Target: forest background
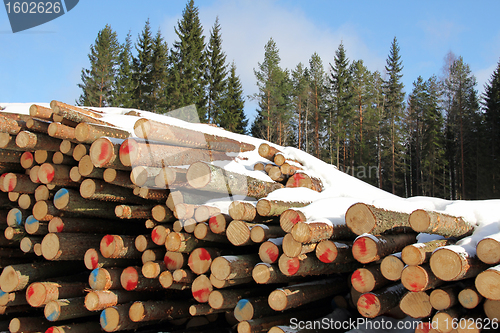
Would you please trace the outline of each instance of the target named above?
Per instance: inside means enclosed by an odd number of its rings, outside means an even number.
[[[402,85],[402,71],[405,65],[396,35],[387,48],[388,53],[383,70],[370,71],[363,59],[350,59],[343,41],[329,59],[323,59],[313,51],[308,63],[299,63],[293,68],[283,68],[279,46],[271,37],[263,47],[263,60],[253,66],[258,92],[249,96],[244,95],[236,63],[228,60],[223,49],[221,27],[217,18],[210,29],[201,26],[198,9],[193,1],[189,1],[175,27],[176,40],[169,46],[159,30],[152,29],[148,20],[134,41],[131,34],[119,37],[108,24],[100,30],[88,56],[90,65],[82,70],[78,104],[90,106],[111,106],[130,107],[162,113],[194,103],[201,121],[218,125],[234,132],[250,134],[278,144],[297,147],[336,166],[343,171],[388,191],[403,196],[428,195],[452,199],[475,199],[499,197],[498,141],[500,134],[500,61],[480,94],[477,82],[466,60],[450,51],[444,57],[442,71],[429,77],[416,76],[411,87]],[[246,101],[257,105],[255,119],[249,122],[244,111]]]

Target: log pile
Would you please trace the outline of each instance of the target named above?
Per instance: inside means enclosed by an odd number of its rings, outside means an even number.
[[[320,194],[328,188],[324,181],[294,157],[267,143],[256,146],[220,135],[208,134],[142,117],[121,115],[135,120],[134,128],[122,128],[107,120],[103,112],[52,101],[49,108],[32,104],[27,115],[3,112],[0,116],[0,216],[3,233],[0,238],[0,311],[0,331],[20,332],[183,331],[196,327],[196,331],[279,332],[297,332],[290,325],[291,320],[318,320],[333,313],[341,320],[360,317],[373,318],[384,315],[401,319],[407,316],[422,320],[424,325],[432,321],[439,331],[446,332],[454,320],[478,318],[499,320],[500,284],[500,235],[492,232],[477,243],[468,242],[476,227],[464,218],[422,209],[406,212],[389,210],[351,198],[278,197],[275,191],[297,191],[298,186]],[[254,170],[264,174],[240,173],[224,166],[244,158],[256,149],[264,162],[255,163]],[[424,233],[436,235],[434,239],[422,242],[418,236]],[[345,313],[334,312],[333,307],[345,308]],[[465,312],[475,310],[472,318]]]

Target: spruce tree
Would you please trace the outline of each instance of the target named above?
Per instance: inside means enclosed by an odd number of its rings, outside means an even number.
[[[403,90],[405,85],[401,82],[402,75],[401,72],[403,68],[400,53],[400,49],[396,37],[394,37],[391,47],[389,55],[386,61],[385,69],[387,74],[387,78],[384,82],[384,89],[386,98],[385,107],[385,115],[389,133],[388,140],[390,147],[390,160],[386,166],[390,173],[390,179],[391,187],[390,189],[395,195],[398,183],[396,174],[400,167],[399,155],[401,151],[401,144],[402,140],[401,133],[401,123],[403,116],[405,94]]]
[[[229,111],[222,108],[227,77],[226,55],[224,53],[221,48],[222,41],[219,21],[217,17],[211,32],[210,38],[207,47],[207,69],[206,73],[207,89],[207,119],[208,123],[217,123],[222,126],[219,119],[223,115],[221,114]]]
[[[157,113],[165,113],[167,106],[167,81],[168,59],[168,47],[166,42],[164,41],[160,31],[158,31],[153,42],[152,63],[151,83],[150,110]]]
[[[485,174],[487,178],[485,182],[486,185],[484,189],[488,197],[498,198],[500,193],[500,113],[500,61],[499,61],[496,68],[489,81],[485,86],[482,104],[485,117],[484,121],[485,125],[485,144],[486,148],[484,152],[485,158]]]
[[[135,108],[147,111],[153,111],[151,98],[153,91],[153,87],[152,83],[153,79],[153,56],[154,50],[153,39],[151,31],[149,19],[148,19],[142,32],[139,36],[135,48],[136,46],[137,55],[133,59],[132,67],[133,95],[133,104]]]
[[[170,56],[171,68],[169,76],[169,86],[170,108],[173,109],[195,104],[197,109],[200,122],[206,122],[206,96],[205,92],[206,84],[205,78],[206,68],[206,61],[205,44],[202,26],[200,22],[198,9],[194,4],[194,0],[190,0],[183,11],[182,19],[178,23],[175,31],[180,41],[174,41]]]
[[[114,96],[114,106],[119,107],[130,108],[134,107],[133,99],[132,62],[132,55],[131,51],[132,47],[131,37],[130,33],[127,35],[125,43],[122,45],[120,53],[118,58],[119,66],[117,73],[116,80],[116,90]]]
[[[292,71],[291,76],[293,88],[293,102],[295,113],[295,121],[296,130],[297,148],[305,150],[306,146],[305,144],[306,124],[306,112],[309,90],[307,75],[307,68],[301,63],[299,63],[296,68]]]
[[[112,106],[118,62],[118,58],[120,50],[116,32],[114,32],[108,24],[99,32],[94,45],[91,44],[89,57],[90,63],[90,69],[82,69],[81,77],[82,83],[77,85],[83,90],[77,104],[98,107]]]
[[[248,124],[244,111],[244,104],[243,89],[239,78],[236,74],[236,67],[233,61],[230,68],[230,71],[225,92],[221,101],[221,108],[223,112],[219,114],[218,121],[220,126],[232,132],[243,134],[247,132],[246,128]]]

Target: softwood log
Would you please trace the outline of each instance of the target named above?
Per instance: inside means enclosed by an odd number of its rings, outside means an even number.
[[[232,195],[244,195],[259,199],[266,196],[271,192],[279,188],[283,188],[283,184],[265,181],[248,176],[228,171],[210,164],[203,162],[195,162],[190,166],[186,175],[189,185],[196,189]]]
[[[190,300],[175,301],[171,300],[165,300],[163,301],[137,301],[132,304],[129,310],[129,317],[134,322],[144,322],[158,320],[185,318],[189,316],[189,307],[194,303]]]
[[[224,280],[220,280],[216,278],[212,273],[209,278],[212,285],[214,287],[218,289],[230,288],[235,286],[242,285],[247,285],[253,282],[253,277],[249,276],[242,278]]]
[[[438,249],[434,251],[430,259],[430,267],[435,276],[444,281],[455,281],[464,279],[475,276],[489,267],[489,265],[485,264],[478,259],[472,251],[460,246],[450,245]]]
[[[19,198],[18,199],[18,206],[22,209],[32,209],[32,208],[36,201],[34,195],[35,194],[20,194]]]
[[[16,145],[21,148],[25,150],[36,150],[41,149],[49,151],[58,151],[61,141],[60,139],[50,137],[41,133],[34,133],[27,131],[22,131],[17,134],[16,139]]]
[[[167,270],[175,271],[173,270],[184,268],[188,266],[188,258],[189,254],[177,252],[167,251],[165,255],[164,260]]]
[[[225,234],[230,243],[235,246],[240,246],[251,245],[255,243],[251,239],[251,228],[257,224],[242,221],[238,220],[233,220],[227,227]]]
[[[58,122],[53,122],[48,126],[48,130],[47,132],[49,136],[63,140],[76,140],[75,137],[75,128],[70,126],[65,125]]]
[[[150,294],[146,294],[143,292],[138,292],[122,290],[93,290],[87,293],[84,303],[86,308],[90,311],[99,311],[112,306],[138,300],[139,299],[153,296]]]
[[[251,288],[253,287],[234,288],[218,290],[213,290],[210,294],[208,299],[208,303],[212,308],[217,309],[233,309],[242,298],[249,297],[253,295],[259,296],[257,295],[269,294],[273,288],[265,287],[265,289],[262,285],[259,289]]]
[[[2,187],[4,190],[4,192],[30,193],[34,193],[34,192],[38,186],[38,184],[32,182],[29,175],[24,174],[8,173],[4,174]]]
[[[123,268],[121,267],[110,267],[106,268],[96,268],[90,272],[88,282],[91,289],[96,290],[107,290],[122,289],[121,283],[120,279]]]
[[[34,218],[39,221],[49,221],[54,218],[58,216],[62,215],[62,211],[56,208],[52,201],[37,201],[34,206],[32,210]]]
[[[192,252],[195,248],[207,245],[207,242],[202,241],[198,239],[192,234],[186,233],[170,232],[167,237],[165,243],[166,248],[168,251],[177,252],[188,253]]]
[[[125,166],[139,166],[137,165],[159,168],[166,166],[176,166],[189,165],[198,161],[204,161],[208,162],[216,160],[221,161],[229,161],[235,158],[224,152],[213,151],[206,149],[200,149],[156,143],[150,140],[143,140],[136,138],[128,138],[121,144],[119,156],[121,163]]]
[[[118,267],[125,267],[139,263],[138,259],[122,259],[106,258],[101,255],[100,251],[93,248],[89,248],[84,255],[84,264],[87,269],[92,270],[99,268]]]
[[[278,261],[279,268],[282,273],[288,276],[307,276],[329,274],[351,272],[360,267],[359,263],[355,261],[344,263],[323,263],[313,254],[309,253],[298,257],[289,257],[285,254],[281,255]]]
[[[52,159],[55,152],[54,151],[50,151],[39,149],[37,149],[34,153],[34,159],[36,163],[41,164],[46,163],[50,163]]]
[[[288,178],[288,176],[283,174],[279,166],[274,166],[270,168],[268,174],[271,179],[276,182],[285,183]]]
[[[272,264],[277,262],[279,258],[283,253],[282,246],[283,237],[278,238],[273,238],[266,241],[261,244],[258,252],[260,260],[264,263]]]
[[[176,282],[173,280],[173,276],[172,272],[167,270],[168,271],[162,271],[159,276],[158,279],[161,285],[164,289],[179,290],[185,290],[190,288],[190,284],[181,282],[181,283]]]
[[[122,129],[114,127],[103,125],[88,123],[79,123],[75,128],[75,138],[80,142],[90,144],[101,137],[113,137],[122,139],[126,139],[130,137],[131,133]]]
[[[31,117],[36,118],[44,119],[46,120],[50,120],[53,112],[52,109],[42,106],[36,104],[32,104],[29,109],[29,113]]]
[[[156,278],[160,275],[160,273],[166,270],[166,266],[163,260],[158,260],[156,261],[149,261],[144,263],[141,269],[142,274],[147,278],[151,279]]]
[[[142,253],[141,259],[143,264],[147,263],[145,262],[156,261],[162,259],[163,259],[166,251],[165,249],[160,247],[161,248],[148,249],[143,252]]]
[[[24,264],[11,265],[4,268],[0,276],[0,286],[3,292],[10,292],[24,289],[28,284],[40,279],[53,277],[56,276],[60,276],[67,273],[67,271],[73,269],[75,273],[82,268],[80,262],[68,261],[63,265],[53,262],[36,262]]]
[[[23,121],[19,120],[19,121],[5,117],[2,115],[0,115],[0,130],[3,132],[8,133],[12,135],[16,135],[21,131],[23,127],[27,127]]]
[[[371,292],[361,295],[357,302],[357,308],[360,314],[365,317],[370,318],[374,318],[377,316],[387,312],[395,307],[399,304],[401,298],[407,291],[402,284],[395,284],[388,286],[384,287],[376,291]]]
[[[52,157],[52,163],[55,164],[73,165],[75,166],[79,163],[70,156],[66,155],[59,151],[54,153]]]
[[[366,233],[370,233],[374,235],[379,235],[388,230],[392,230],[398,228],[408,229],[410,225],[408,221],[409,217],[409,214],[387,210],[363,203],[356,203],[347,209],[345,216],[346,224],[355,234],[360,235]]]
[[[298,171],[288,179],[286,183],[286,187],[292,188],[297,187],[305,187],[313,190],[319,192],[323,191],[323,185],[321,180],[317,178],[312,177],[308,175],[303,171]]]
[[[79,192],[75,190],[66,188],[62,188],[56,192],[54,196],[54,206],[58,209],[62,211],[76,213],[86,216],[93,216],[101,218],[107,218],[116,219],[116,215],[114,209],[114,204],[107,202],[94,200],[90,200],[82,198]]]
[[[29,210],[25,210],[18,208],[13,208],[8,211],[7,215],[6,220],[7,225],[13,227],[18,227],[23,225],[26,219],[30,214]]]
[[[381,267],[381,272],[385,278],[392,281],[396,281],[401,278],[402,270],[404,269],[405,265],[401,258],[402,256],[401,252],[398,252],[391,254],[382,259],[380,269]]]
[[[90,151],[90,146],[85,144],[79,144],[74,147],[72,155],[73,157],[76,161],[80,161],[84,156],[89,155]]]
[[[445,310],[439,311],[432,317],[432,321],[433,325],[437,331],[447,333],[452,332],[454,328],[453,322],[459,323],[459,319],[464,315],[464,309],[457,306]]]
[[[46,333],[92,333],[101,330],[101,327],[98,321],[92,322],[94,321],[88,321],[90,322],[85,322],[69,324],[57,326],[52,326],[47,329]]]
[[[219,234],[216,234],[211,231],[209,226],[208,223],[204,222],[205,223],[200,223],[196,224],[195,228],[193,233],[196,238],[200,240],[217,243],[226,244],[229,242],[227,238],[223,235]]]
[[[258,297],[251,297],[240,299],[234,308],[234,315],[237,320],[241,322],[242,321],[249,320],[277,314],[269,305],[267,296],[260,296]]]
[[[414,211],[410,216],[409,221],[411,228],[415,231],[436,234],[448,237],[464,237],[470,235],[474,230],[474,226],[466,221],[461,217],[452,216],[447,214],[423,210],[419,209]]]
[[[232,221],[232,219],[228,214],[224,214],[222,213],[211,217],[209,220],[209,226],[211,231],[216,234],[224,234],[228,224]]]
[[[100,315],[100,324],[102,329],[106,332],[113,332],[123,330],[133,330],[145,324],[132,322],[129,317],[129,310],[132,304],[128,303],[124,303],[109,307],[103,310]]]
[[[123,270],[120,279],[121,284],[123,288],[128,291],[134,290],[137,291],[147,291],[162,290],[163,288],[158,279],[149,279],[143,276],[141,271],[141,267],[129,266]]]
[[[132,189],[136,187],[136,185],[131,182],[130,177],[130,173],[126,171],[118,170],[112,168],[108,168],[104,170],[103,174],[103,178],[106,182],[114,185],[118,185],[124,187],[132,188]]]
[[[33,215],[32,215],[27,218],[24,226],[27,233],[31,235],[46,235],[48,232],[48,223],[38,221]]]
[[[200,303],[207,303],[208,301],[209,294],[212,292],[213,288],[209,278],[204,274],[202,274],[197,277],[193,282],[191,288],[192,294],[194,298],[194,299]]]
[[[407,266],[402,270],[401,277],[401,282],[409,291],[416,292],[432,289],[439,286],[445,282],[436,277],[433,273],[429,265],[426,264],[421,266]]]
[[[33,307],[41,307],[53,300],[83,296],[86,294],[87,283],[76,281],[74,282],[35,282],[29,285],[26,291],[26,302]]]
[[[120,147],[124,140],[122,139],[105,137],[101,137],[93,142],[90,148],[89,154],[91,158],[92,163],[97,167],[102,168],[111,168],[121,170],[131,170],[130,166],[124,166],[120,160],[119,155]]]
[[[500,320],[500,301],[498,301],[486,299],[484,303],[483,304],[483,308],[486,315],[489,319],[494,320],[492,319]]]
[[[53,112],[54,113],[74,122],[79,123],[85,122],[90,123],[94,123],[113,126],[112,125],[104,121],[97,119],[103,117],[99,113],[86,109],[74,106],[54,100],[50,102],[50,106]]]
[[[89,178],[82,181],[80,185],[80,193],[82,197],[86,199],[106,201],[121,203],[145,204],[148,202],[139,197],[134,196],[131,189],[110,184],[100,180],[96,179],[91,179]]]
[[[479,241],[476,246],[476,250],[478,258],[483,262],[491,265],[495,265],[500,263],[500,233],[498,233],[487,236]]]
[[[266,143],[263,143],[259,146],[258,151],[259,155],[271,161],[274,161],[274,156],[279,152],[281,152],[278,149]]]
[[[312,282],[295,284],[288,287],[279,288],[270,293],[268,299],[269,306],[276,311],[282,311],[293,308],[319,300],[326,297],[335,295],[340,293],[347,288],[347,281],[341,277],[335,277],[333,278],[319,280]]]
[[[19,162],[24,169],[29,169],[33,167],[36,164],[33,153],[29,151],[24,151],[20,157]]]
[[[59,151],[63,154],[67,156],[71,157],[73,156],[73,152],[77,144],[69,140],[63,140],[60,145]]]
[[[434,310],[430,303],[430,299],[429,292],[423,291],[421,292],[407,292],[401,299],[400,303],[400,307],[403,312],[409,316],[413,318],[427,318],[433,314]]]
[[[114,232],[118,230],[123,234],[136,234],[147,231],[145,228],[137,223],[117,220],[93,219],[78,217],[55,216],[49,222],[48,227],[48,231],[52,233],[60,232],[67,233],[83,233],[106,234]]]
[[[354,240],[356,236],[347,226],[346,224],[335,224],[323,222],[305,221],[307,222],[299,222],[294,225],[291,231],[291,234],[296,241],[302,243],[316,243],[325,240],[331,239]]]
[[[192,272],[199,275],[207,273],[209,271],[213,261],[215,258],[221,255],[221,251],[218,249],[205,247],[201,247],[193,250],[189,255],[188,261],[188,265]]]
[[[41,248],[43,257],[48,260],[81,260],[84,256],[88,248],[98,247],[102,236],[93,234],[62,233],[48,233],[43,239],[41,244],[43,248]]]
[[[158,245],[165,245],[166,239],[168,235],[172,232],[171,228],[168,224],[167,226],[163,225],[156,225],[151,232],[151,238],[154,243]]]
[[[387,280],[381,273],[379,264],[373,264],[363,268],[359,268],[354,271],[351,276],[351,284],[354,289],[361,293],[369,292],[384,286],[390,283],[390,280]]]
[[[116,206],[114,211],[116,216],[121,219],[149,219],[153,217],[151,211],[154,205],[128,205],[122,204]]]
[[[289,209],[288,209],[280,215],[280,225],[283,230],[288,233],[291,232],[292,229],[294,225],[300,222],[305,222],[307,219],[305,215],[299,210],[297,209],[291,208]]]
[[[76,187],[80,184],[73,182],[70,176],[70,171],[72,167],[67,165],[58,165],[49,163],[45,163],[40,166],[38,173],[38,178],[42,184],[51,184],[59,186],[70,187]]]
[[[212,261],[211,270],[212,273],[217,279],[222,280],[240,278],[250,276],[254,266],[261,260],[256,254],[249,254],[247,255],[230,255],[220,256],[216,258]]]
[[[189,313],[193,316],[201,316],[219,313],[225,312],[227,310],[223,309],[219,310],[214,309],[207,304],[193,304],[195,305],[191,305],[189,309]]]
[[[103,168],[99,168],[94,166],[89,155],[84,155],[78,162],[78,172],[84,177],[88,178],[92,178],[103,179],[105,169]]]
[[[296,207],[302,207],[306,206],[311,203],[310,201],[298,202],[285,201],[277,200],[271,200],[263,198],[257,202],[256,207],[258,214],[262,216],[279,216],[288,209]]]
[[[433,251],[439,247],[453,244],[456,242],[452,239],[442,239],[438,240],[435,240],[423,243],[418,243],[409,245],[404,248],[401,252],[401,258],[405,264],[410,265],[421,265],[427,262],[430,258]]]
[[[283,239],[282,247],[283,253],[287,256],[291,258],[297,257],[301,255],[309,253],[314,252],[317,245],[317,243],[311,243],[303,244],[294,240],[292,234],[286,234]]]
[[[483,296],[480,294],[475,286],[470,286],[463,289],[459,292],[458,297],[459,302],[464,308],[469,309],[473,309],[477,307],[483,300]]]
[[[16,292],[7,293],[3,292],[0,292],[0,306],[4,307],[8,306],[12,306],[27,305],[28,303],[26,297],[26,292],[22,291],[18,291]]]
[[[284,237],[285,233],[279,225],[256,224],[251,228],[250,232],[250,236],[251,240],[255,243],[262,243],[269,239],[280,237]]]
[[[128,235],[111,235],[109,234],[102,237],[99,247],[101,253],[103,257],[108,258],[136,259],[141,257],[142,253],[138,251],[135,247],[135,240],[134,236]]]
[[[229,152],[237,152],[250,151],[256,149],[253,145],[241,142],[224,137],[208,134],[163,123],[144,118],[138,120],[134,126],[134,130],[136,135],[141,138],[155,141],[159,141],[170,144],[189,147],[193,147],[218,151]]]
[[[463,288],[463,285],[457,284],[453,284],[434,289],[429,295],[429,299],[431,306],[435,309],[439,311],[448,309],[458,304],[459,303],[458,299],[458,295],[459,291]]]
[[[352,251],[355,259],[362,263],[367,263],[382,259],[384,257],[390,254],[401,251],[406,246],[416,242],[416,234],[412,233],[408,234],[388,235],[376,237],[372,235],[366,235],[358,236],[353,244]]]
[[[45,317],[31,316],[33,317],[17,317],[12,319],[9,325],[9,330],[11,333],[34,332],[40,332],[40,330],[45,330],[49,328],[53,324],[47,321]]]
[[[475,285],[479,293],[486,298],[494,300],[500,300],[500,264],[489,268],[479,273],[475,279]]]

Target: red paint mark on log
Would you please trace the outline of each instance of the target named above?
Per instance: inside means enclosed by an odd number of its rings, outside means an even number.
[[[100,152],[98,158],[98,160],[101,162],[106,161],[110,158],[109,157],[110,154],[108,145],[105,143],[104,143],[100,145]]]
[[[413,282],[409,284],[410,288],[411,288],[410,291],[415,292],[417,292],[421,290],[422,288],[422,286],[416,282]]]
[[[214,216],[210,218],[209,221],[209,226],[212,228],[213,227],[217,228],[219,226],[217,220],[215,216]]]
[[[292,219],[291,220],[291,221],[294,225],[297,224],[297,223],[302,221],[298,213],[296,213],[296,216]]]
[[[28,299],[32,297],[34,293],[35,292],[33,287],[31,286],[30,286],[27,291],[27,297]]]
[[[293,275],[297,273],[299,269],[300,264],[297,258],[291,258],[291,259],[287,261],[287,271],[289,275]]]
[[[193,297],[199,302],[206,302],[207,299],[210,292],[208,288],[203,288],[205,289],[195,290],[197,291],[192,291]]]
[[[62,224],[57,225],[56,229],[59,233],[63,231],[64,227],[64,224],[60,223]]]
[[[376,296],[371,293],[365,293],[367,294],[363,294],[360,298],[360,300],[362,300],[365,302],[358,302],[359,305],[363,308],[368,309],[376,303]]]
[[[270,261],[274,263],[278,259],[279,253],[273,248],[269,248],[266,250],[266,254],[268,255]]]
[[[125,290],[126,289],[127,291],[131,291],[133,290],[137,287],[138,281],[130,280],[128,280],[126,284]]]
[[[417,327],[424,333],[429,333],[431,328],[431,325],[427,322],[423,322]]]
[[[45,332],[46,333],[53,333],[54,332],[54,328],[52,327],[48,328]]]
[[[305,179],[304,175],[300,173],[297,173],[293,175],[294,182],[293,185],[294,187],[298,187],[300,186],[299,184],[300,180],[301,180]]]
[[[363,279],[359,270],[355,270],[352,275],[351,277],[351,281],[354,283],[357,283],[361,285],[361,286],[365,286],[365,283]]]
[[[156,229],[153,229],[151,233],[151,237],[154,243],[155,243],[156,245],[159,240],[160,236],[157,231]]]
[[[7,192],[9,192],[13,191],[15,187],[17,182],[14,180],[16,180],[14,176],[13,178],[11,178],[7,187]]]
[[[330,258],[330,256],[332,253],[331,249],[327,248],[324,252],[324,253],[320,255],[318,259],[322,262],[326,263],[330,263],[333,261]]]
[[[46,178],[49,183],[53,180],[55,176],[55,172],[54,168],[50,167],[50,170],[47,170],[46,174]]]
[[[365,256],[367,253],[366,245],[366,241],[365,238],[359,238],[359,239],[355,241],[353,245],[353,249],[358,252],[361,256]]]
[[[92,255],[91,258],[91,265],[92,269],[94,269],[98,268],[98,259],[97,255]]]
[[[211,260],[211,256],[209,252],[205,249],[201,248],[199,252],[200,252],[198,258],[203,261],[207,261]]]
[[[167,269],[169,269],[169,267],[175,267],[176,265],[176,261],[171,259],[168,255],[165,255],[164,260],[165,266],[166,264]]]
[[[106,235],[105,237],[104,235],[104,240],[106,244],[106,246],[110,246],[110,245],[114,240],[114,239],[113,235]]]

